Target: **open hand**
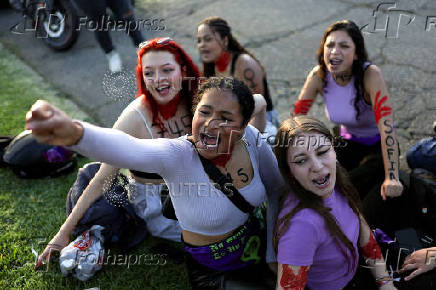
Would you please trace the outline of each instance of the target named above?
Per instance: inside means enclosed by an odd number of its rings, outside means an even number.
[[[39,256],[35,265],[35,269],[37,269],[41,267],[45,262],[49,262],[52,253],[56,252],[60,252],[63,248],[67,246],[69,242],[69,238],[68,235],[64,235],[58,233],[49,243],[44,250],[40,256]]]
[[[416,251],[408,256],[406,258],[400,271],[400,273],[407,271],[414,270],[411,274],[404,278],[408,281],[417,276],[433,269],[436,267],[436,247],[432,248],[427,248]]]
[[[71,118],[62,111],[57,108],[46,101],[38,100],[26,114],[26,129],[31,130],[36,140],[41,143],[56,145],[72,145],[77,143],[83,135],[83,128],[79,123],[73,122]]]

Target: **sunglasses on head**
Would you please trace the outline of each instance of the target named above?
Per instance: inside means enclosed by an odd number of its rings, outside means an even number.
[[[148,41],[142,42],[139,46],[139,48],[141,48],[149,46],[155,46],[159,47],[160,46],[164,46],[170,44],[173,40],[169,37],[164,37],[166,38],[161,38],[157,40],[156,39],[150,40],[146,40]]]

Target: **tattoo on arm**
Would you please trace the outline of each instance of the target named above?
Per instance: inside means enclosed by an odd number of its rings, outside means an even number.
[[[382,105],[388,100],[388,96],[384,96],[380,99],[381,90],[380,92],[379,90],[376,94],[375,102],[374,103],[373,108],[375,116],[376,121],[377,125],[379,121],[382,117],[390,115],[392,113],[392,109],[390,106],[386,106]]]
[[[243,172],[243,168],[239,168],[237,172],[238,176],[241,176],[241,178],[242,176],[241,181],[245,183],[248,182],[249,178],[247,174]]]
[[[394,160],[394,152],[396,144],[395,138],[392,135],[393,131],[394,133],[393,127],[389,122],[389,120],[384,120],[383,124],[385,128],[384,132],[386,135],[384,142],[385,141],[386,148],[389,165],[388,169],[389,175],[389,179],[393,180],[397,179],[395,175],[396,169],[396,165],[398,161]]]
[[[283,289],[288,290],[304,290],[307,279],[309,268],[309,266],[301,266],[298,271],[298,273],[294,273],[294,272],[290,266],[288,265],[283,264],[282,267],[282,275],[280,279],[280,285]]]
[[[245,80],[249,82],[249,86],[252,90],[256,88],[257,86],[254,80],[255,76],[255,72],[250,68],[248,68],[244,70],[243,75],[245,79]]]

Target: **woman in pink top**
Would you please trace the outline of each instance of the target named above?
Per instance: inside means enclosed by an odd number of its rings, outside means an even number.
[[[369,220],[371,224],[386,224],[393,221],[391,217],[380,217],[379,213],[372,213],[377,208],[382,208],[383,215],[389,216],[397,214],[392,203],[403,202],[403,199],[388,202],[388,210],[384,201],[389,197],[399,197],[403,191],[403,186],[399,179],[399,149],[394,127],[392,104],[385,81],[379,68],[369,63],[363,37],[357,25],[350,20],[342,20],[334,23],[328,27],[324,34],[317,52],[318,64],[308,75],[294,108],[294,115],[306,114],[310,108],[317,95],[321,94],[325,102],[327,115],[331,121],[341,126],[340,130],[343,141],[337,149],[338,159],[341,165],[348,170],[353,184],[359,192],[362,200],[376,185],[379,197],[372,195],[369,200],[364,202],[364,213],[370,212],[375,217],[373,221]],[[397,226],[391,225],[389,229],[393,229]]]
[[[307,285],[308,289],[343,289],[353,277],[358,266],[359,254],[358,249],[365,260],[377,282],[379,289],[395,289],[386,269],[380,249],[373,235],[359,210],[359,200],[357,192],[346,177],[345,170],[337,163],[335,150],[332,145],[333,137],[327,127],[318,120],[305,116],[298,116],[283,122],[275,138],[280,141],[275,148],[275,152],[280,170],[287,186],[282,202],[274,237],[277,251],[278,271],[277,289],[304,289]]]

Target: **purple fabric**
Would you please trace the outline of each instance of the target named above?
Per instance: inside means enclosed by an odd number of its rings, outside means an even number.
[[[278,247],[278,263],[297,266],[306,266],[310,265],[308,276],[307,285],[310,289],[319,289],[323,290],[332,289],[336,290],[345,287],[354,275],[358,261],[358,256],[357,245],[359,234],[359,220],[348,204],[345,197],[334,190],[332,194],[327,198],[323,200],[325,206],[332,209],[331,212],[336,219],[342,231],[353,244],[355,248],[356,259],[350,265],[349,261],[352,260],[352,255],[342,244],[342,250],[337,245],[325,226],[324,219],[317,213],[310,209],[304,209],[299,211],[292,219],[289,228],[281,238]],[[291,193],[279,215],[281,217],[292,210],[299,203]],[[342,251],[347,251],[348,259],[345,258]]]
[[[261,245],[260,229],[256,221],[253,222],[250,217],[250,220],[242,226],[236,230],[234,234],[225,240],[205,246],[192,246],[185,243],[184,249],[200,264],[216,270],[223,271],[234,270],[246,267],[250,264],[258,263],[264,255],[264,249]]]
[[[50,163],[58,163],[67,161],[72,155],[71,151],[60,146],[56,146],[52,148],[51,148],[43,153],[43,157]]]
[[[381,138],[380,134],[378,134],[372,137],[356,137],[351,134],[347,131],[345,127],[341,126],[341,131],[340,133],[342,138],[344,138],[344,139],[356,142],[369,146],[371,146],[375,144],[381,140]]]
[[[379,244],[381,243],[388,244],[396,242],[393,240],[385,233],[380,229],[377,228],[374,230],[373,231],[375,238]]]
[[[326,85],[323,91],[323,96],[326,107],[326,113],[328,118],[333,122],[341,125],[341,128],[344,128],[347,133],[357,138],[373,138],[379,134],[372,107],[370,105],[363,101],[359,103],[360,114],[359,115],[359,120],[356,120],[356,111],[354,107],[354,100],[356,96],[356,92],[354,84],[354,76],[347,85],[343,86],[338,85],[329,72],[327,72],[326,79]],[[365,68],[370,64],[365,62],[364,66]],[[350,139],[345,136],[342,136],[346,139]]]

